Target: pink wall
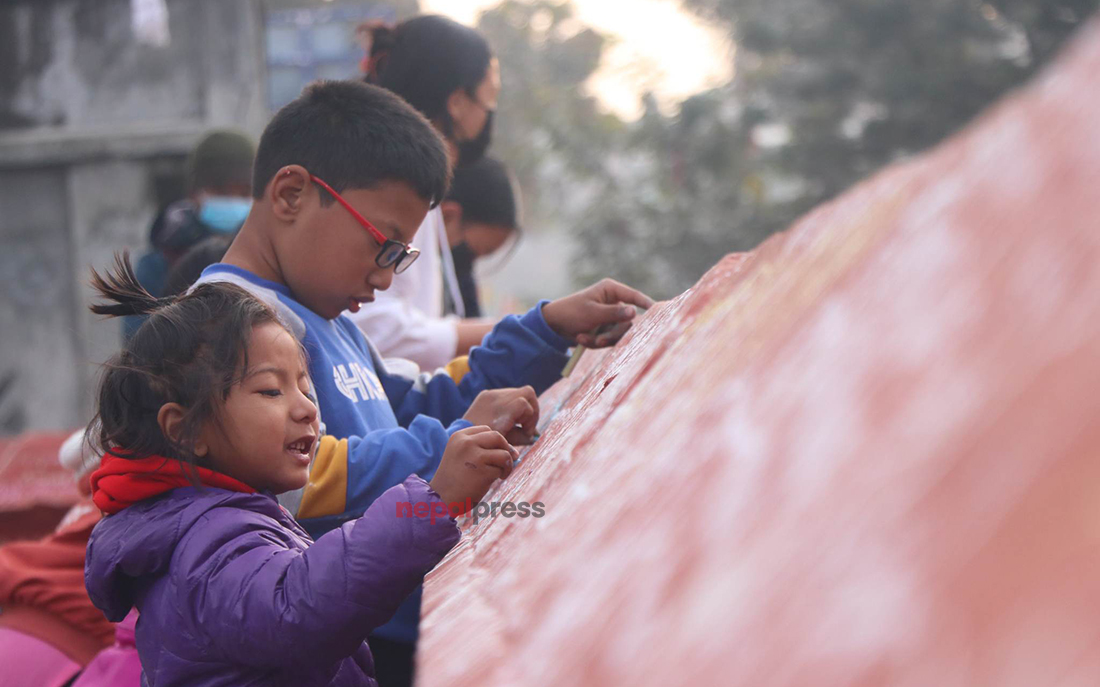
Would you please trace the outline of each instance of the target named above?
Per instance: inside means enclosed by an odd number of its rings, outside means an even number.
[[[694,289],[649,311],[629,339],[605,356],[589,354],[577,372],[543,397],[543,437],[491,499],[545,503],[544,518],[493,517],[467,526],[462,542],[427,579],[419,663],[420,685],[867,685],[1100,685],[1100,310],[1100,26],[1095,22],[1051,71],[955,138],[919,159],[883,172],[746,255],[726,257]]]

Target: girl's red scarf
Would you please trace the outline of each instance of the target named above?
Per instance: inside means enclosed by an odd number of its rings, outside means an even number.
[[[180,461],[159,456],[134,459],[123,457],[127,452],[114,448],[115,455],[109,452],[103,456],[100,467],[91,474],[92,499],[100,510],[108,514],[116,513],[138,502],[180,487],[194,486],[193,475],[205,486],[245,493],[256,493],[255,489],[229,476],[201,467],[184,467]]]

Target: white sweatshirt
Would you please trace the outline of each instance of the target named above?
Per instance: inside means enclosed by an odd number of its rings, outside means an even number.
[[[364,304],[358,313],[345,312],[367,336],[384,357],[404,358],[415,362],[426,371],[441,367],[454,358],[457,344],[456,316],[443,316],[443,287],[448,288],[460,317],[462,313],[462,301],[457,282],[441,209],[437,207],[428,212],[411,244],[421,251],[417,261],[403,273],[395,276],[389,290],[377,293],[374,303]]]

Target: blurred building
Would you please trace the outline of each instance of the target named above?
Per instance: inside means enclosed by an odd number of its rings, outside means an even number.
[[[415,3],[329,3],[307,0],[15,0],[0,7],[0,435],[24,430],[75,427],[89,420],[97,366],[118,348],[119,322],[100,320],[89,312],[88,266],[106,266],[115,250],[143,251],[152,218],[160,206],[184,196],[183,159],[205,129],[232,125],[258,137],[273,108],[291,100],[310,79],[355,76],[360,52],[354,42],[354,24],[371,17],[388,18],[415,10]]]

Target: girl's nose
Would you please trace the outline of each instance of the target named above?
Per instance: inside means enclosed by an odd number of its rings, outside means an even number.
[[[297,403],[294,409],[294,419],[304,423],[311,423],[316,420],[318,413],[318,408],[310,396],[299,391],[298,396]]]

